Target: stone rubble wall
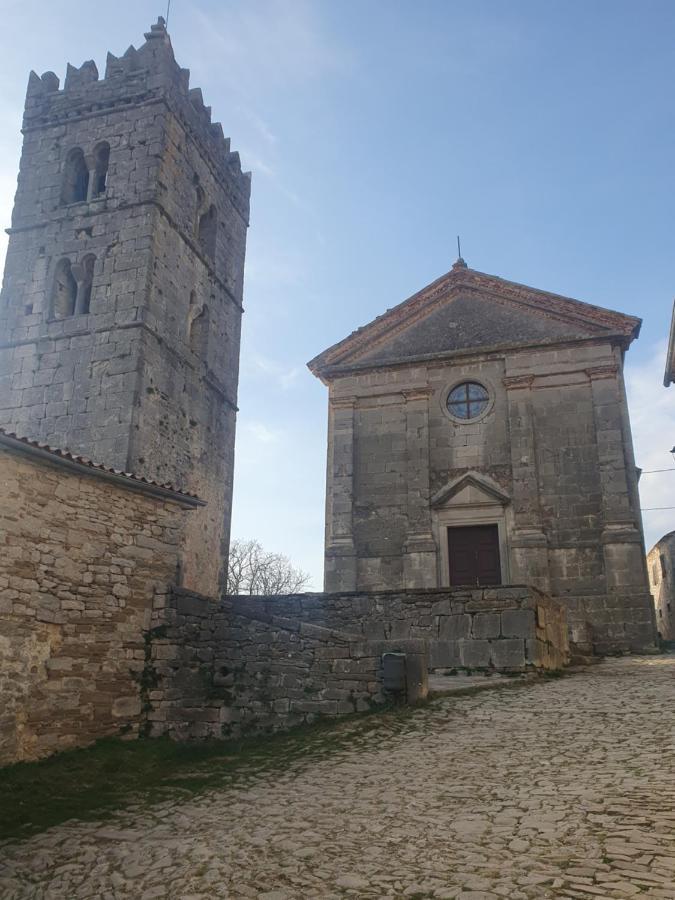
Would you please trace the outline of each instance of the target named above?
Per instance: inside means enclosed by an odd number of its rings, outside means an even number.
[[[240,735],[252,732],[270,732],[315,720],[369,710],[387,699],[382,684],[382,654],[394,648],[408,653],[411,679],[407,700],[412,701],[426,697],[427,681],[426,649],[423,641],[373,642],[347,632],[274,613],[274,598],[269,598],[271,613],[260,615],[256,608],[236,607],[227,599],[219,603],[191,592],[175,590],[157,617],[158,624],[151,631],[152,665],[145,680],[149,686],[149,733],[154,736],[165,734],[179,740]]]
[[[561,668],[569,659],[563,609],[540,592],[526,587],[468,591],[433,590],[371,594],[309,594],[272,597],[226,597],[217,604],[192,592],[174,591],[156,615],[151,637],[151,665],[147,674],[150,733],[182,739],[239,735],[256,731],[272,731],[315,720],[319,716],[333,717],[367,709],[386,700],[382,687],[382,655],[388,651],[404,651],[408,658],[408,701],[425,697],[427,668],[515,671]]]
[[[185,512],[175,502],[139,492],[102,479],[96,472],[81,474],[0,448],[0,746],[0,764],[36,759],[64,749],[85,745],[100,737],[121,733],[138,734],[145,718],[140,695],[146,652],[145,636],[150,625],[153,605],[174,581]]]

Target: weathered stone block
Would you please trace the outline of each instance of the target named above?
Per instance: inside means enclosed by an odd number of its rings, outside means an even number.
[[[472,636],[479,639],[492,638],[499,638],[500,634],[500,617],[499,613],[491,613],[486,612],[475,614],[472,619]]]
[[[473,639],[471,640],[463,640],[459,642],[461,661],[462,666],[469,668],[486,668],[490,666],[491,658],[491,646],[490,641]]]
[[[525,641],[522,639],[502,639],[492,642],[491,647],[491,662],[494,667],[499,670],[514,670],[524,668],[527,662],[525,654]]]
[[[471,634],[471,629],[472,617],[467,614],[459,614],[461,615],[443,616],[439,617],[439,641],[455,641],[469,638]]]
[[[534,637],[535,631],[535,616],[534,611],[530,608],[506,610],[501,613],[501,633],[504,638],[519,638],[530,639]]]

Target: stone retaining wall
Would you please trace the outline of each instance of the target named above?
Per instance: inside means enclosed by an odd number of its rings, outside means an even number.
[[[382,687],[382,653],[402,650],[408,657],[409,701],[426,695],[426,668],[517,671],[559,668],[568,660],[565,616],[561,608],[540,592],[525,586],[467,591],[432,590],[370,594],[312,594],[270,597],[227,597],[216,604],[196,594],[175,590],[157,616],[151,642],[151,664],[146,675],[148,715],[151,735],[167,734],[180,739],[277,730],[325,716],[333,717],[367,709],[386,700]]]
[[[405,651],[408,658],[408,701],[414,701],[426,695],[427,665],[424,641],[369,641],[356,634],[277,614],[274,598],[269,598],[269,613],[260,613],[254,603],[251,609],[226,600],[217,604],[202,596],[184,591],[174,591],[160,617],[161,624],[152,629],[152,666],[147,676],[150,734],[168,734],[177,739],[223,737],[255,731],[273,731],[325,717],[333,717],[367,710],[387,700],[382,685],[382,654],[393,649]]]
[[[428,642],[431,668],[496,669],[510,671],[523,671],[531,667],[554,669],[565,665],[568,660],[568,643],[565,613],[561,606],[536,588],[524,586],[469,589],[461,588],[353,593],[313,594],[278,597],[232,597],[225,600],[234,612],[252,614],[262,619],[272,616],[282,616],[334,628],[343,628],[367,641],[421,639]]]

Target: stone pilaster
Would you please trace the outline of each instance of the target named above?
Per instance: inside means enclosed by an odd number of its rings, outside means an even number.
[[[603,523],[601,537],[608,598],[611,608],[621,602],[623,627],[627,644],[634,649],[643,649],[653,645],[655,637],[654,611],[649,588],[637,493],[630,481],[629,466],[634,466],[627,423],[623,408],[625,402],[621,386],[619,367],[614,365],[591,367],[585,371],[590,380],[598,453],[598,464],[602,494]]]
[[[639,512],[633,508],[630,485],[628,479],[623,427],[622,402],[618,376],[618,367],[610,365],[590,368],[585,371],[590,378],[598,454],[598,464],[602,494],[603,527],[601,538],[603,546],[608,591],[637,588],[645,590],[646,572],[642,550],[642,537],[639,525]]]
[[[535,431],[532,404],[532,390],[534,375],[504,377],[504,384],[507,391],[512,473],[512,496],[514,527],[509,536],[509,544],[511,551],[511,581],[533,585],[545,591],[550,591],[550,580],[548,558],[548,541],[542,526],[539,497]]]
[[[353,532],[354,427],[356,397],[331,399],[329,410],[329,434],[327,480],[327,523],[324,584],[326,592],[356,590],[357,582],[356,559]]]
[[[429,397],[432,392],[427,388],[404,391],[406,422],[406,465],[408,531],[404,549],[404,575],[406,588],[437,588],[437,547],[432,533],[429,478]]]

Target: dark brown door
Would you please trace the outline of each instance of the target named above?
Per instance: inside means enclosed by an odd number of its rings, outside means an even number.
[[[498,533],[498,525],[482,525],[476,526],[448,528],[450,585],[496,585],[501,583],[501,574]]]

